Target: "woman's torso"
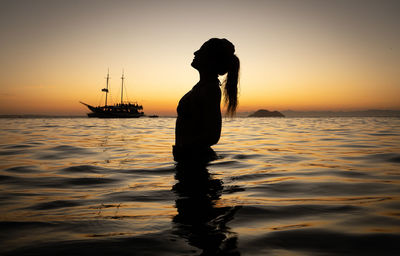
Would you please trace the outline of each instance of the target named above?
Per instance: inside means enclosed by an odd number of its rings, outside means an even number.
[[[187,93],[180,99],[177,109],[178,115],[176,125],[176,146],[210,146],[217,143],[219,139],[221,130],[221,116],[220,107],[221,93],[218,82],[206,83],[198,83]]]

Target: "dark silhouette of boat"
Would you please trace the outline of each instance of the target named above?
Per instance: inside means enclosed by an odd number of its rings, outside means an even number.
[[[106,87],[101,90],[106,93],[105,102],[105,106],[99,106],[95,107],[85,103],[80,101],[80,103],[88,107],[88,109],[93,112],[87,114],[89,117],[108,118],[138,118],[144,115],[143,106],[136,103],[124,102],[123,101],[124,76],[122,73],[121,81],[122,79],[121,92],[121,102],[113,105],[107,105],[107,98],[109,91],[109,71],[106,78]]]

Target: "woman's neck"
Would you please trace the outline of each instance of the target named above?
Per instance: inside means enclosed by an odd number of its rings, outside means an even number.
[[[200,81],[198,82],[203,83],[214,82],[218,81],[218,74],[215,74],[207,72],[199,72],[200,77]]]

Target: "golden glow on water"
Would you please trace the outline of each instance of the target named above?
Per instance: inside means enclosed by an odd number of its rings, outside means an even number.
[[[151,240],[165,237],[178,241],[180,245],[199,248],[188,240],[197,241],[194,237],[208,237],[212,232],[227,237],[237,236],[243,242],[237,245],[245,252],[254,247],[242,247],[245,242],[287,234],[298,234],[297,240],[316,230],[340,237],[386,235],[395,239],[400,231],[395,224],[400,220],[398,205],[400,201],[398,168],[400,156],[399,118],[240,118],[224,120],[221,141],[214,147],[220,158],[203,169],[187,169],[185,174],[210,175],[193,183],[181,178],[172,158],[171,147],[174,141],[174,118],[123,120],[109,120],[82,118],[56,119],[1,119],[0,150],[0,189],[2,193],[1,222],[17,225],[15,236],[5,241],[9,248],[38,243],[39,239],[52,241],[105,239],[140,238],[144,236]],[[32,232],[31,238],[23,235],[26,231]],[[197,230],[209,230],[204,235]]]

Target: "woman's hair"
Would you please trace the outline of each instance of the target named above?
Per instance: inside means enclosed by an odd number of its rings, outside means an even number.
[[[238,103],[238,89],[239,75],[240,63],[239,58],[235,55],[233,55],[232,59],[232,63],[231,63],[227,72],[227,76],[223,84],[224,84],[224,97],[225,103],[227,106],[227,113],[229,116],[233,116],[235,114]]]
[[[213,38],[208,40],[204,45],[213,57],[216,71],[217,71],[218,75],[222,75],[227,74],[227,75],[223,83],[224,101],[227,106],[227,115],[232,116],[235,114],[238,103],[238,89],[239,77],[240,63],[239,59],[235,54],[235,48],[233,44],[225,38],[221,39]]]

